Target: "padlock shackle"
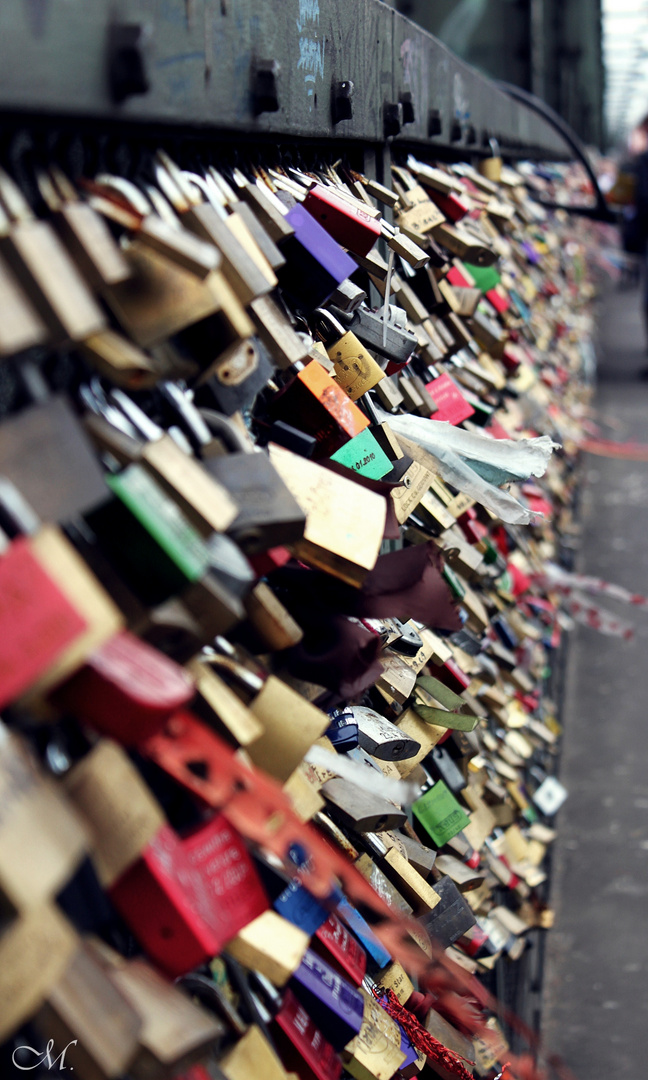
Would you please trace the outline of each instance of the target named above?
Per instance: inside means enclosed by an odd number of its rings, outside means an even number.
[[[330,311],[321,307],[314,310],[311,320],[314,335],[326,345],[334,344],[336,342],[348,332],[348,328],[344,326],[340,319]]]
[[[200,1003],[210,1011],[218,1015],[238,1038],[242,1037],[247,1031],[247,1026],[232,1003],[226,996],[216,982],[208,976],[195,972],[176,978],[175,984],[192,996],[197,998]]]
[[[94,183],[119,195],[139,217],[146,217],[152,213],[153,209],[148,199],[136,184],[124,178],[107,173],[99,173],[95,178]]]
[[[234,678],[244,690],[255,695],[259,693],[263,686],[264,680],[259,676],[249,671],[233,658],[215,653],[211,654],[202,654],[199,658],[199,662],[227,673]]]
[[[253,452],[248,445],[244,437],[230,418],[211,409],[202,407],[197,410],[212,434],[221,437],[231,452],[240,452],[249,453]]]

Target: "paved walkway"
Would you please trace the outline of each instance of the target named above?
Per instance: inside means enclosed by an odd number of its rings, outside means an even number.
[[[570,636],[564,718],[565,732],[560,777],[571,793],[558,818],[559,832],[554,858],[553,891],[556,925],[548,940],[543,1032],[547,1046],[561,1054],[579,1080],[643,1080],[648,1077],[648,612],[630,609],[637,628],[634,641],[628,643],[579,627]],[[648,595],[648,464],[588,456],[583,504],[583,539],[576,567]],[[610,291],[602,307],[597,410],[607,438],[633,438],[648,444],[648,382],[637,381],[636,371],[648,362],[643,341],[639,292]],[[617,614],[627,616],[628,609],[617,608]]]

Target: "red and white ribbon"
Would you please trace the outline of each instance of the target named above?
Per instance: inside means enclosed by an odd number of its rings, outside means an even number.
[[[634,629],[632,625],[624,620],[619,619],[605,609],[589,600],[587,596],[574,590],[566,599],[565,605],[568,612],[575,621],[585,625],[605,635],[622,637],[626,640],[631,640],[634,636]]]
[[[602,595],[633,606],[648,606],[648,597],[632,592],[626,588],[593,576],[574,573],[566,570],[553,563],[547,563],[542,575],[534,575],[534,580],[548,591],[558,592],[564,595],[570,595],[576,590],[594,595]]]

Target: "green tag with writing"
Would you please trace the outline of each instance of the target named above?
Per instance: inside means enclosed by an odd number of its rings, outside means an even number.
[[[438,780],[433,787],[412,804],[412,813],[426,830],[437,847],[441,847],[470,823],[470,818],[443,781]]]
[[[370,479],[380,479],[393,469],[393,464],[381,448],[370,430],[366,429],[345,444],[332,455],[332,459]]]

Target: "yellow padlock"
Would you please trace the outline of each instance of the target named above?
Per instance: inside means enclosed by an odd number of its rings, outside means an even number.
[[[328,355],[334,366],[333,378],[345,391],[352,401],[356,401],[385,377],[385,373],[371,354],[354,333],[345,331],[343,326],[329,312],[319,309],[317,313],[319,318],[317,330],[323,338]]]

